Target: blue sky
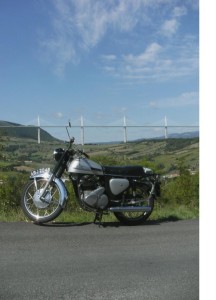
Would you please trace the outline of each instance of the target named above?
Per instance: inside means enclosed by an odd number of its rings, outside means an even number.
[[[65,125],[70,118],[72,126],[79,125],[82,114],[85,125],[122,125],[125,114],[127,125],[163,125],[165,116],[167,117],[168,125],[188,125],[195,126],[199,124],[199,9],[197,0],[89,0],[0,0],[0,100],[1,104],[0,119],[23,124],[35,124],[39,114],[41,125]],[[104,130],[102,140],[109,135],[118,138],[118,133]],[[89,128],[89,139],[94,138],[95,132]],[[100,139],[98,132],[95,138]],[[136,135],[131,129],[131,135]]]

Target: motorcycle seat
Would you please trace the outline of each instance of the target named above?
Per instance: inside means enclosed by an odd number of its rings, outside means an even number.
[[[123,176],[128,177],[132,176],[137,177],[144,176],[144,170],[142,166],[103,166],[103,170],[105,175],[116,176]]]

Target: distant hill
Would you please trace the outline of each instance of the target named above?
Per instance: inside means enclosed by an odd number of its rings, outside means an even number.
[[[184,139],[199,138],[199,131],[191,131],[191,132],[175,133],[168,134],[168,138],[170,139],[171,138]],[[164,139],[164,136],[159,136],[161,137],[152,138],[155,139]]]
[[[199,131],[195,131],[191,132],[177,133],[169,134],[168,137],[171,138],[195,138],[199,137]]]
[[[1,121],[0,119],[0,137],[3,136],[21,138],[28,139],[32,139],[37,140],[38,136],[38,129],[35,125],[35,129],[32,124],[32,126],[22,127],[23,125],[6,121]],[[41,140],[50,142],[53,141],[57,141],[57,139],[55,138],[43,129],[40,129],[40,134]],[[20,129],[19,127],[20,125]]]
[[[188,139],[199,138],[199,131],[191,131],[193,132],[176,133],[168,134],[168,139]],[[164,136],[157,136],[159,137],[149,138],[142,138],[128,141],[128,143],[141,142],[143,142],[153,140],[163,140],[165,139]],[[88,143],[91,144],[121,144],[124,142],[120,141],[112,141],[108,142]]]

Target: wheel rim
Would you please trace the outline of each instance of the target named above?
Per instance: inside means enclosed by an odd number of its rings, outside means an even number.
[[[133,192],[129,191],[129,193],[127,196],[130,198],[128,199],[134,198],[134,201],[138,201],[141,199],[142,199],[142,203],[141,201],[137,206],[151,206],[153,209],[152,204],[152,200],[149,194],[149,191],[145,189],[141,188],[137,188],[136,190],[136,194],[133,196],[132,197]],[[150,212],[122,212],[121,214],[124,218],[130,221],[137,221],[150,214],[151,214],[151,210]]]
[[[38,220],[42,218],[51,216],[58,208],[59,207],[60,191],[57,185],[53,182],[49,185],[46,191],[45,196],[45,202],[44,202],[40,200],[40,196],[47,182],[47,181],[43,179],[40,179],[36,181],[36,183],[33,181],[26,191],[25,194],[24,198],[24,202],[26,209],[31,216]]]
[[[123,212],[122,215],[123,215],[125,219],[137,221],[135,220],[138,220],[144,216],[145,216],[150,213],[144,212]]]

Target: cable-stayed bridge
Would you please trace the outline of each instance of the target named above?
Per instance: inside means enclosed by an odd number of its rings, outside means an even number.
[[[135,140],[153,138],[158,138],[158,137],[166,139],[173,133],[178,133],[198,131],[200,126],[196,125],[182,125],[176,124],[173,120],[169,123],[173,125],[168,125],[168,120],[166,116],[162,119],[155,122],[151,124],[137,124],[132,120],[129,119],[124,116],[120,119],[110,123],[102,125],[98,124],[86,119],[81,115],[79,119],[73,120],[63,125],[55,124],[40,118],[40,116],[34,119],[23,125],[0,126],[0,127],[28,127],[37,128],[37,140],[39,144],[41,141],[41,129],[45,130],[55,137],[61,139],[68,139],[67,133],[65,129],[67,125],[72,136],[75,136],[76,142],[81,144],[90,143],[109,142],[122,141],[126,144],[128,141]],[[69,123],[71,124],[70,129],[69,127]]]

